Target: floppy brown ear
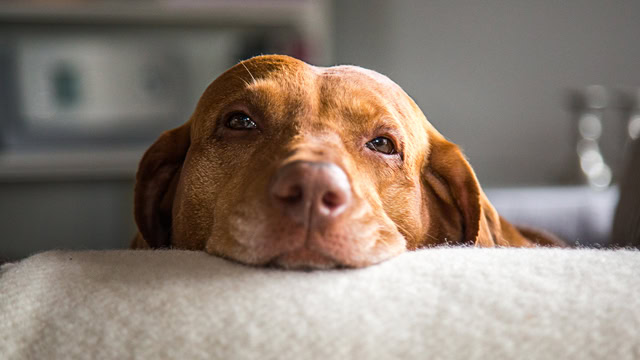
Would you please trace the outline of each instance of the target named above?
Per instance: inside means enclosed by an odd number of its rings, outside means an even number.
[[[190,145],[190,124],[186,123],[185,125],[163,133],[145,153],[138,168],[134,193],[134,216],[140,234],[148,246],[152,248],[169,247],[171,243],[171,225],[173,201],[182,166]]]
[[[430,230],[436,227],[443,229],[455,227],[462,227],[462,233],[458,238],[462,243],[489,247],[504,243],[500,230],[500,220],[499,216],[484,194],[470,165],[457,145],[446,140],[440,134],[432,135],[430,140],[431,146],[428,159],[423,170],[423,178],[432,191],[439,200],[442,214],[430,214]],[[459,221],[452,225],[456,217],[449,215],[458,213]]]

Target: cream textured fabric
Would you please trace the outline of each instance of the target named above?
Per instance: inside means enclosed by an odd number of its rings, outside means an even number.
[[[460,359],[640,359],[640,252],[627,250],[507,249],[436,248],[406,254],[389,261],[366,269],[301,272],[247,267],[197,252],[173,251],[128,251],[48,252],[3,267],[0,276],[0,359]]]

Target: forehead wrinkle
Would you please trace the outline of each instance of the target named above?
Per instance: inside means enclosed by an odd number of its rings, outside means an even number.
[[[262,111],[275,115],[284,116],[294,116],[299,114],[305,109],[304,98],[306,97],[304,87],[297,84],[296,81],[290,81],[285,77],[273,77],[259,78],[253,81],[243,89],[244,96]]]
[[[283,92],[281,85],[271,79],[261,78],[263,79],[258,79],[247,85],[244,90],[245,97],[255,103],[253,105],[258,106],[265,110],[275,106],[275,101],[280,97],[274,96]]]

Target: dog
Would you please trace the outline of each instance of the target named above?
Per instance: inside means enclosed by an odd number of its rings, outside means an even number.
[[[409,250],[438,245],[513,246],[517,247],[562,246],[561,240],[543,232],[514,226],[500,216],[484,194],[472,169],[459,147],[447,140],[431,125],[415,102],[394,82],[377,72],[354,66],[317,67],[287,56],[271,55],[251,58],[230,68],[208,86],[190,119],[182,126],[163,133],[144,154],[136,176],[134,213],[139,232],[132,244],[133,248],[172,248],[198,250],[250,265],[273,265],[285,268],[363,267],[378,263]]]

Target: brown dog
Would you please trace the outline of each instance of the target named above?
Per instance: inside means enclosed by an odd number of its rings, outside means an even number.
[[[273,264],[289,268],[361,267],[377,263],[408,250],[439,244],[473,244],[484,247],[509,246],[560,245],[555,239],[531,230],[519,230],[501,218],[485,196],[470,166],[457,146],[445,139],[427,120],[413,100],[395,83],[376,72],[353,66],[316,67],[286,56],[260,56],[240,63],[222,74],[206,89],[189,121],[180,127],[162,134],[146,153],[140,163],[135,190],[135,218],[140,231],[133,244],[133,248],[160,247],[200,250],[248,264]]]

